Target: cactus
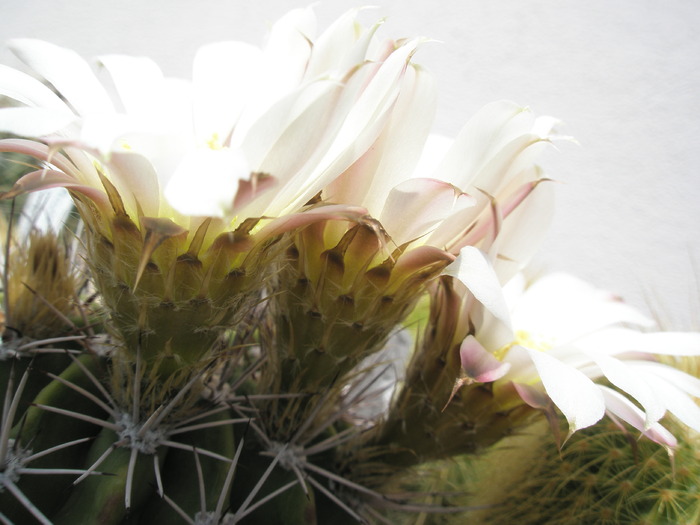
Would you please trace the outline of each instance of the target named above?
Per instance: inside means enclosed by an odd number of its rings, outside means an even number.
[[[502,516],[526,516],[525,523],[588,523],[691,524],[700,521],[700,504],[698,497],[700,474],[698,467],[698,436],[683,434],[679,445],[671,456],[668,452],[645,441],[637,442],[609,421],[581,432],[559,455],[552,446],[538,462],[536,472],[532,472],[507,498]]]
[[[465,506],[402,488],[421,466],[455,458],[476,464],[479,456],[543,417],[555,422],[555,404],[569,420],[571,433],[600,419],[605,408],[655,441],[673,447],[674,437],[656,421],[669,409],[693,429],[699,422],[688,404],[699,388],[689,374],[652,362],[650,347],[670,341],[666,353],[697,354],[695,334],[631,334],[636,353],[627,364],[615,351],[581,367],[592,376],[606,375],[620,392],[596,386],[578,369],[558,361],[557,351],[511,331],[502,286],[528,258],[530,249],[508,240],[524,235],[550,202],[549,184],[533,161],[535,152],[555,138],[552,119],[535,119],[529,111],[505,100],[485,107],[465,130],[442,162],[436,178],[407,178],[419,151],[402,148],[425,140],[424,114],[432,102],[432,80],[411,60],[421,40],[376,41],[377,26],[362,28],[351,11],[315,40],[306,32],[313,12],[297,9],[275,24],[265,61],[249,46],[211,45],[198,53],[193,108],[149,60],[110,56],[102,58],[129,114],[114,113],[108,95],[80,56],[34,39],[13,42],[15,51],[64,97],[32,78],[6,68],[1,71],[18,101],[49,110],[36,139],[0,139],[0,151],[28,155],[35,166],[0,196],[4,200],[55,187],[65,188],[82,222],[75,232],[79,259],[61,249],[60,233],[39,228],[21,240],[9,224],[3,271],[4,325],[0,366],[4,396],[0,435],[0,520],[7,523],[193,524],[251,524],[400,523],[427,514],[461,513]],[[659,382],[670,402],[662,406],[650,403],[646,383],[619,380],[626,365]],[[234,60],[236,69],[256,64],[250,104],[231,99],[245,75],[232,75],[219,59]],[[276,83],[272,57],[292,50],[299,70]],[[591,395],[591,407],[575,402],[552,368]],[[141,100],[130,86],[145,75],[157,86]],[[398,340],[414,349],[407,366],[390,347]],[[396,386],[385,372],[385,360],[404,370]],[[67,62],[76,79],[49,64]],[[612,322],[637,321],[639,316],[621,315]],[[621,391],[645,405],[642,412]]]

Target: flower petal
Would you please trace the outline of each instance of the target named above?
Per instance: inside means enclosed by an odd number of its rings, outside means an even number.
[[[608,353],[612,355],[630,351],[675,356],[695,356],[700,355],[700,333],[694,332],[641,332],[626,328],[620,328],[616,327],[598,331],[578,340],[576,345],[585,349],[590,348],[595,351]]]
[[[431,179],[409,179],[392,189],[385,201],[380,217],[380,223],[397,245],[420,238],[451,214],[456,207],[466,207],[474,204],[474,199],[462,193],[450,184]]]
[[[634,369],[624,362],[614,358],[600,354],[590,354],[601,369],[606,378],[614,385],[638,401],[644,409],[645,417],[644,429],[648,429],[662,417],[666,411],[666,407],[662,399],[658,397],[645,379],[634,373]]]
[[[451,276],[463,283],[480,303],[512,334],[509,310],[504,298],[502,288],[493,268],[482,252],[476,248],[468,246],[461,250],[456,260],[445,269],[444,274]]]
[[[54,86],[80,115],[110,113],[114,112],[114,107],[106,91],[97,78],[86,61],[75,52],[44,41],[32,39],[14,39],[9,42],[10,49],[24,62]]]
[[[610,413],[628,423],[635,428],[643,433],[648,438],[660,444],[670,447],[674,447],[678,444],[675,437],[659,423],[655,423],[650,426],[646,426],[646,419],[644,413],[625,397],[612,389],[599,385],[601,391],[605,400],[606,408]]]
[[[55,133],[66,128],[77,120],[77,116],[65,111],[50,110],[36,107],[12,107],[0,109],[0,132],[9,133],[14,135],[30,137],[39,137]]]
[[[524,348],[536,367],[540,379],[548,395],[565,416],[569,424],[569,436],[579,429],[593,425],[603,417],[605,412],[605,403],[600,390],[592,381],[579,371],[550,356],[545,352]]]
[[[250,177],[250,169],[244,155],[240,150],[227,148],[216,150],[201,147],[186,154],[165,188],[164,195],[172,206],[182,214],[196,216],[224,217],[232,213],[233,204],[238,188],[239,180]]]
[[[460,358],[462,368],[468,377],[477,382],[484,383],[496,381],[505,375],[511,367],[510,363],[499,361],[478,342],[474,336],[470,335],[462,342],[460,349]]]
[[[642,370],[659,377],[663,377],[667,381],[694,397],[700,398],[700,379],[696,377],[670,366],[653,361],[642,361],[630,360],[625,362],[636,370]]]
[[[244,107],[250,104],[252,98],[257,95],[259,72],[262,53],[261,48],[242,42],[220,42],[200,47],[195,56],[193,68],[194,108],[194,123],[196,135],[203,141],[211,140],[216,135],[222,143],[226,142]]]
[[[0,64],[0,94],[8,97],[27,105],[52,110],[61,111],[72,115],[72,112],[66,104],[48,87],[36,79],[24,73],[4,65]]]
[[[153,107],[159,104],[163,79],[163,75],[158,65],[152,60],[146,57],[134,57],[122,55],[108,55],[99,57],[99,62],[108,70],[126,113],[130,115],[147,115],[153,112]]]

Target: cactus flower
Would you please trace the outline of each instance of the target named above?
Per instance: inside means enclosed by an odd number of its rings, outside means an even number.
[[[668,411],[690,428],[700,432],[700,410],[691,398],[700,396],[700,380],[663,362],[658,356],[700,356],[700,334],[652,331],[654,323],[635,309],[615,297],[569,275],[557,273],[540,278],[526,287],[520,274],[507,287],[513,333],[512,342],[491,351],[493,339],[489,337],[489,321],[478,331],[470,347],[471,363],[477,354],[493,356],[510,369],[493,385],[496,395],[508,396],[510,384],[528,404],[540,408],[551,407],[550,400],[565,416],[569,424],[569,435],[580,429],[593,425],[607,413],[610,417],[627,422],[647,437],[664,445],[673,446],[676,439],[658,422]],[[615,389],[595,383],[599,379],[606,379]]]
[[[62,96],[34,78],[7,67],[0,68],[0,92],[24,106],[0,109],[0,130],[35,138],[1,140],[0,150],[28,154],[41,162],[37,169],[21,178],[3,198],[54,187],[67,188],[88,228],[89,264],[120,334],[132,352],[138,345],[147,361],[166,359],[176,368],[197,362],[225,326],[231,326],[257,302],[276,255],[275,236],[304,222],[327,217],[361,216],[367,212],[356,207],[329,207],[300,219],[297,214],[318,192],[352,164],[372,145],[392,112],[417,41],[392,42],[383,46],[374,41],[375,28],[359,28],[352,10],[316,38],[313,10],[305,9],[290,12],[273,26],[266,46],[262,49],[234,41],[207,45],[196,53],[192,82],[165,78],[156,64],[149,59],[112,55],[98,59],[110,75],[119,100],[112,100],[88,63],[74,52],[45,42],[25,39],[12,41],[11,49]]]

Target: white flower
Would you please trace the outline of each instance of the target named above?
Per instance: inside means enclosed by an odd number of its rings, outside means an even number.
[[[657,355],[682,356],[700,356],[700,333],[688,333],[645,331],[653,327],[653,322],[624,302],[569,275],[557,273],[539,279],[527,287],[521,274],[506,286],[506,296],[509,300],[513,337],[510,343],[500,348],[488,344],[492,322],[485,322],[475,335],[481,344],[470,344],[471,363],[484,353],[497,359],[486,364],[491,368],[508,363],[509,369],[495,382],[495,394],[507,397],[511,384],[526,403],[545,409],[551,400],[565,416],[569,424],[569,434],[596,423],[606,414],[625,421],[655,441],[670,446],[675,445],[675,438],[658,423],[667,411],[691,428],[700,432],[700,409],[691,397],[700,397],[700,380],[659,361]],[[606,378],[617,390],[594,382]]]
[[[265,48],[238,42],[221,42],[202,47],[195,57],[192,82],[166,78],[156,64],[148,58],[111,55],[98,59],[111,78],[119,100],[113,100],[88,63],[72,51],[42,41],[26,39],[12,41],[11,49],[62,96],[32,77],[3,65],[0,69],[0,92],[26,106],[0,110],[0,130],[38,138],[52,149],[16,141],[3,143],[0,150],[28,152],[47,162],[54,172],[48,179],[44,169],[24,178],[20,191],[32,191],[50,186],[65,186],[99,200],[105,193],[103,174],[116,189],[129,216],[165,217],[190,230],[190,215],[232,218],[239,224],[248,217],[275,216],[298,210],[371,147],[392,113],[409,62],[419,41],[415,40],[380,45],[373,36],[377,26],[362,29],[355,20],[356,10],[347,13],[316,38],[315,17],[311,8],[292,11],[273,25]]]

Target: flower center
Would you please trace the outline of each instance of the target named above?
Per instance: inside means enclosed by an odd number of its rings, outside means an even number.
[[[525,330],[518,330],[514,333],[515,339],[497,350],[492,354],[502,362],[512,347],[517,345],[525,347],[532,350],[536,350],[542,352],[547,352],[554,346],[552,342],[541,336],[536,336]]]
[[[218,134],[218,133],[214,132],[211,136],[206,142],[206,144],[210,149],[215,150],[219,150],[224,149],[224,145],[222,143]]]

